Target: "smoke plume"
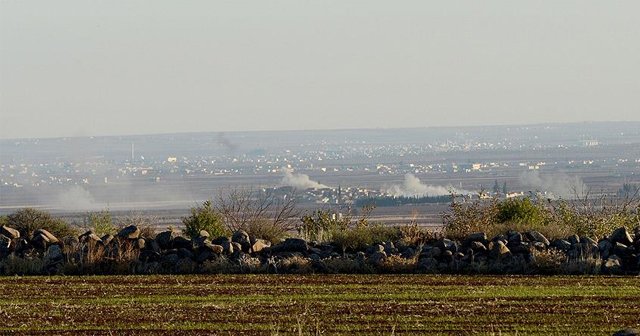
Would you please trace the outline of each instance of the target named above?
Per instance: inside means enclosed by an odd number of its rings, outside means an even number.
[[[56,207],[62,209],[66,210],[81,211],[88,211],[101,209],[100,208],[99,204],[97,204],[94,198],[89,191],[80,186],[73,186],[60,193],[56,199]]]
[[[405,174],[403,183],[394,185],[386,190],[387,193],[393,196],[415,197],[430,196],[439,196],[448,195],[452,192],[459,194],[469,194],[470,192],[458,189],[451,186],[437,186],[424,184],[414,175],[410,173]]]
[[[285,170],[284,173],[285,174],[280,183],[281,186],[286,186],[293,187],[297,189],[317,189],[328,188],[328,186],[319,183],[310,179],[309,175],[297,173],[299,174],[294,173],[290,170]]]
[[[534,191],[545,192],[553,194],[552,196],[563,198],[570,198],[577,195],[582,195],[587,191],[587,187],[579,177],[573,175],[573,177],[563,173],[559,173],[550,175],[542,175],[536,171],[532,171],[530,172],[525,172],[519,176],[519,181],[522,185],[534,189],[530,191]]]

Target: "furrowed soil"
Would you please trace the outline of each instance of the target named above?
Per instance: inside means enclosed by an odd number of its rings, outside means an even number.
[[[197,275],[180,276],[0,277],[0,334],[40,334],[141,335],[145,334],[190,335],[214,334],[225,335],[280,335],[341,334],[345,335],[398,334],[454,335],[478,334],[499,335],[606,335],[624,327],[640,328],[640,277],[542,277],[407,275]]]

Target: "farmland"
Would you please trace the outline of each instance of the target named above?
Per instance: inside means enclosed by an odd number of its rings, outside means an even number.
[[[159,276],[11,277],[0,278],[0,334],[11,332],[19,334],[66,334],[81,332],[88,334],[219,334],[223,335],[352,334],[508,334],[606,335],[624,327],[640,327],[640,279],[636,277],[524,277],[520,276],[376,275],[215,275]]]

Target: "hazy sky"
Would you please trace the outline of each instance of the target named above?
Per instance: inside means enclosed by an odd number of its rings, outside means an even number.
[[[559,1],[372,1],[323,0],[313,1],[132,1],[52,1],[0,0],[0,134],[2,138],[158,133],[164,132],[439,126],[609,120],[640,120],[640,1]]]

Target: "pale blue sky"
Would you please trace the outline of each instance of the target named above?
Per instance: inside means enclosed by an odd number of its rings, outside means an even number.
[[[159,133],[163,132],[439,126],[611,120],[640,120],[640,1],[424,1],[302,1],[49,1],[1,0],[0,11],[0,138]]]

